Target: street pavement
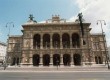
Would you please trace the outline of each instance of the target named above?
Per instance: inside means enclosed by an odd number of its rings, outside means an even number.
[[[110,80],[110,72],[0,72],[0,80]]]
[[[65,66],[61,67],[62,66],[58,67],[57,66],[53,67],[34,67],[20,66],[22,67],[16,66],[10,66],[12,67],[7,67],[4,71],[4,67],[0,67],[0,80],[110,80],[110,70],[106,67],[108,66],[74,66],[70,67],[66,66],[65,68]]]

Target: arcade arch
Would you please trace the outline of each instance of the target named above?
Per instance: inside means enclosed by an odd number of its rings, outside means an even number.
[[[53,39],[52,43],[53,41],[53,48],[60,48],[60,35],[56,33],[57,34],[53,34],[52,41]]]
[[[80,54],[75,54],[73,55],[74,65],[78,66],[81,65],[81,58]]]
[[[60,55],[58,54],[54,54],[53,57],[53,65],[55,66],[60,65]]]
[[[17,57],[13,57],[12,60],[12,64],[10,65],[19,65],[19,58]]]
[[[35,49],[36,48],[40,48],[40,40],[41,38],[39,34],[35,34],[33,38],[33,48]]]
[[[80,45],[80,38],[78,34],[77,33],[73,33],[72,36],[72,47],[74,48],[78,47],[79,49]]]
[[[50,55],[48,54],[44,54],[43,57],[43,65],[45,66],[49,66],[50,60]]]
[[[43,47],[46,48],[50,48],[50,35],[48,34],[44,34],[43,37]]]
[[[65,33],[62,35],[62,40],[63,48],[70,48],[70,38],[69,34]]]
[[[40,56],[38,54],[34,54],[33,57],[33,66],[39,66],[40,60]]]
[[[99,56],[95,56],[95,60],[96,64],[102,64],[103,63],[101,57]]]
[[[63,57],[63,63],[65,66],[69,66],[70,64],[71,59],[70,54],[64,54]]]

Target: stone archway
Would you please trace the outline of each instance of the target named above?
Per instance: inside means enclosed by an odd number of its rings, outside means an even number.
[[[50,60],[50,55],[48,54],[44,54],[43,57],[43,65],[45,66],[49,66]]]
[[[70,37],[68,33],[64,33],[62,36],[62,42],[63,48],[70,48]]]
[[[48,34],[44,34],[43,37],[43,47],[46,48],[50,48],[50,35]]]
[[[102,64],[102,61],[100,56],[98,57],[99,61],[99,64]]]
[[[12,64],[10,65],[19,65],[19,58],[17,57],[13,57],[12,60]]]
[[[41,40],[40,34],[35,34],[33,38],[33,48],[35,49],[39,49],[40,47],[40,38]]]
[[[60,65],[60,55],[58,54],[54,54],[53,57],[53,65],[55,66]]]
[[[69,66],[70,64],[70,62],[71,58],[69,54],[64,54],[63,57],[63,62],[64,66]]]
[[[73,33],[72,36],[72,47],[74,48],[78,47],[79,49],[80,45],[80,38],[78,34],[77,33]]]
[[[40,58],[41,57],[37,54],[34,54],[33,57],[33,66],[39,66]]]
[[[95,56],[95,60],[96,64],[102,64],[103,63],[100,56]]]
[[[78,66],[81,65],[81,58],[80,54],[74,54],[73,58],[74,62],[74,65]]]
[[[60,48],[60,35],[56,33],[54,34],[53,34],[52,38],[53,48]]]
[[[99,57],[95,56],[95,61],[97,65],[98,63],[98,58]]]
[[[12,59],[12,65],[11,63],[12,66],[16,64],[16,58],[14,56]]]

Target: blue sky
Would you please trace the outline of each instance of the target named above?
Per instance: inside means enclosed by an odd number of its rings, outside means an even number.
[[[104,33],[105,31],[108,46],[110,46],[110,8],[109,10],[110,4],[109,6],[110,0],[76,0],[0,0],[0,41],[5,42],[7,41],[7,36],[9,29],[9,25],[11,29],[10,34],[13,35],[19,35],[23,34],[21,32],[22,26],[20,26],[28,21],[29,14],[33,14],[35,18],[36,21],[37,19],[37,22],[46,21],[44,20],[50,19],[52,15],[60,15],[62,19],[63,18],[66,19],[70,21],[74,21],[77,17],[77,14],[82,11],[85,21],[91,23],[91,26],[90,26],[92,29],[91,33],[101,33],[100,23],[98,26],[96,24],[97,20],[105,20],[105,21],[107,25],[105,27],[103,24]],[[7,29],[6,27],[5,27],[8,22],[12,22],[14,23],[14,27],[13,29],[12,24],[8,25]]]
[[[22,34],[21,31],[21,25],[25,23],[28,20],[29,14],[33,14],[35,18],[38,22],[46,20],[50,18],[51,18],[52,14],[54,14],[52,15],[58,14],[63,18],[64,18],[68,19],[77,14],[78,14],[79,9],[77,5],[73,1],[75,0],[0,0],[0,41],[5,42],[6,42],[7,38],[7,35],[9,31],[8,32],[9,28],[8,27],[11,26],[10,28],[11,28],[10,34],[14,35],[18,35]],[[8,22],[12,22],[14,23],[14,27],[13,29],[12,24],[8,24],[8,25],[7,29],[6,27],[5,27]]]

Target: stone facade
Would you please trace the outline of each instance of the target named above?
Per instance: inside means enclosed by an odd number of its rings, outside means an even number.
[[[7,46],[6,43],[0,42],[0,64],[4,62],[2,61],[5,61],[6,51]]]
[[[84,30],[84,36],[82,37],[81,33],[81,29],[79,24],[76,20],[76,22],[66,22],[66,20],[64,19],[60,19],[60,17],[58,15],[52,16],[52,19],[48,19],[45,23],[37,23],[37,21],[33,20],[32,14],[29,18],[31,19],[26,23],[22,25],[23,29],[22,31],[23,35],[17,36],[10,36],[8,42],[9,40],[8,49],[8,63],[11,65],[20,64],[18,65],[23,65],[44,66],[53,66],[62,65],[66,66],[79,65],[99,64],[103,64],[105,62],[107,55],[107,51],[104,47],[104,44],[106,44],[104,36],[101,34],[90,34],[91,28],[89,27],[91,23],[87,23],[83,22]]]

